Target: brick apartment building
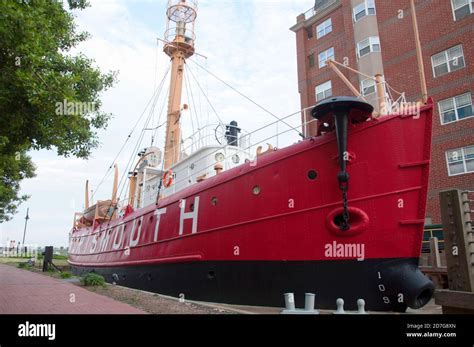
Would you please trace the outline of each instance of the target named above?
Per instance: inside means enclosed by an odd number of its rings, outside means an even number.
[[[381,74],[391,87],[405,93],[407,101],[421,100],[421,94],[411,13],[409,0],[316,0],[315,7],[297,17],[297,23],[290,29],[296,33],[297,48],[298,81],[302,108],[310,107],[320,100],[333,95],[352,95],[350,90],[325,62],[329,57],[371,76]],[[426,223],[441,223],[438,196],[439,191],[451,188],[474,190],[474,112],[472,104],[472,93],[474,86],[474,0],[415,0],[428,93],[435,101],[432,156]],[[367,100],[377,107],[375,85],[373,81],[342,68],[341,70],[354,86],[358,86]],[[315,130],[311,125],[306,128],[307,133],[314,134]]]

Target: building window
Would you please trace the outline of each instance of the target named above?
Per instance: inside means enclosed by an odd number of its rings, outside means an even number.
[[[376,89],[376,81],[372,79],[366,79],[361,81],[361,94],[365,96],[375,93]]]
[[[364,56],[372,52],[380,52],[381,48],[380,49],[380,44],[379,37],[370,37],[358,43],[357,46],[358,51],[357,53],[359,58]]]
[[[314,67],[315,64],[314,53],[313,53],[308,56],[309,66],[310,68]]]
[[[459,20],[469,15],[470,14],[474,13],[474,0],[451,0],[452,7],[454,20]]]
[[[453,176],[468,173],[474,172],[474,146],[467,147],[451,150],[446,152],[446,158],[448,166],[448,172],[449,176]]]
[[[319,25],[317,26],[316,31],[317,35],[317,39],[318,39],[332,32],[332,21],[330,17],[329,19],[328,19]]]
[[[375,1],[373,0],[365,0],[364,2],[358,5],[353,8],[353,18],[354,22],[356,22],[368,15],[374,15],[376,14],[375,5]]]
[[[313,38],[313,30],[311,26],[306,28],[305,29],[307,33],[307,39],[309,39]]]
[[[462,45],[458,45],[445,51],[436,54],[431,57],[432,63],[433,72],[434,78],[457,70],[465,67],[465,64],[463,52]]]
[[[334,48],[332,47],[322,52],[318,55],[319,67],[320,68],[322,68],[326,66],[326,64],[327,60],[331,59],[334,60]]]
[[[474,112],[473,111],[471,93],[467,93],[443,100],[438,103],[439,111],[441,119],[441,124],[446,124],[457,121],[474,116]]]
[[[315,92],[316,96],[316,100],[317,102],[332,96],[332,86],[331,81],[328,81],[324,83],[317,86],[316,87]]]

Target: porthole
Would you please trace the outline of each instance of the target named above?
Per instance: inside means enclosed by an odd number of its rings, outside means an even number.
[[[307,174],[308,179],[311,180],[315,180],[317,177],[317,172],[314,170],[309,170]]]
[[[215,156],[215,160],[218,162],[220,162],[224,161],[225,157],[223,153],[217,153]]]
[[[253,187],[252,191],[254,195],[259,195],[261,191],[260,187],[261,186],[257,185]]]
[[[232,160],[234,164],[238,164],[240,162],[240,158],[239,155],[235,154],[232,156]]]
[[[216,206],[218,201],[217,198],[218,197],[212,197],[211,200],[211,204],[214,206]]]

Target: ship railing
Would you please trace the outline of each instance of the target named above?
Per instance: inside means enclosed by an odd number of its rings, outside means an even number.
[[[239,145],[234,151],[229,152],[223,161],[231,161],[233,155],[238,154],[249,159],[245,161],[251,161],[253,165],[257,165],[258,159],[257,152],[259,149],[265,151],[267,143],[271,145],[269,149],[273,150],[290,145],[303,140],[309,126],[318,120],[308,117],[308,112],[315,106],[311,106],[295,112],[277,120],[266,124],[250,132],[243,131],[242,135],[238,137]],[[184,151],[191,150],[195,151],[207,144],[217,143],[215,132],[216,127],[220,126],[222,130],[226,129],[224,124],[217,123],[200,129],[183,141],[191,143],[184,147]],[[190,180],[194,182],[192,173],[175,180],[173,186],[188,186]],[[209,156],[213,156],[222,150],[222,146],[226,144],[223,141],[223,145],[218,146],[214,151],[210,152],[207,156],[196,159],[195,164],[208,160]],[[127,205],[129,198],[124,198],[119,203],[119,214],[121,209]],[[203,168],[202,171],[210,171],[214,170],[215,162]],[[219,134],[225,134],[225,131],[220,131]],[[308,120],[302,123],[302,118]],[[222,135],[221,140],[226,138]],[[208,134],[205,132],[207,127]]]
[[[196,35],[195,35],[194,31],[188,28],[184,27],[173,26],[166,30],[164,34],[164,38],[167,42],[171,42],[172,43],[177,36],[181,36],[184,37],[185,43],[194,46],[194,43],[196,39]]]
[[[315,106],[311,106],[274,121],[241,136],[242,143],[248,143],[248,145],[239,147],[238,150],[231,153],[223,160],[230,160],[234,154],[240,154],[250,153],[250,159],[255,165],[258,159],[257,151],[260,147],[264,148],[269,143],[274,151],[282,146],[284,147],[305,139],[303,134],[307,132],[301,129],[307,129],[310,124],[318,121],[315,119],[311,119],[302,123],[301,121],[303,114],[306,120],[306,116],[309,110]],[[189,182],[192,176],[188,174],[187,176],[175,181],[175,185],[185,182]],[[213,169],[215,162],[202,169],[203,171]],[[209,154],[212,155],[218,152],[220,148]],[[207,160],[207,158],[199,158],[196,163],[202,160]]]
[[[219,146],[223,146],[227,144],[226,134],[227,128],[233,126],[222,123],[218,123],[214,124],[209,124],[200,128],[182,141],[181,151],[184,153],[193,153],[206,146],[216,145]],[[240,128],[240,133],[237,139],[237,146],[241,148],[249,147],[250,143],[250,137],[248,132]]]

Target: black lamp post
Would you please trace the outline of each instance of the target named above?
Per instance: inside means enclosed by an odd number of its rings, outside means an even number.
[[[27,227],[28,220],[30,219],[29,214],[29,208],[27,208],[27,213],[25,217],[25,222],[23,238],[22,242],[22,246],[24,246],[25,240],[26,231]]]

